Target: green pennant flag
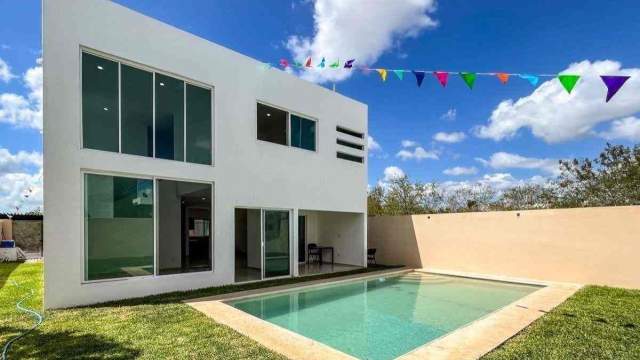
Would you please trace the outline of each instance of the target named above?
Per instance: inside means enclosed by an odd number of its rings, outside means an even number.
[[[332,68],[338,68],[340,65],[339,60],[336,61],[329,66]]]
[[[403,80],[404,71],[402,70],[393,70],[393,71],[398,78],[399,80]]]
[[[473,89],[474,84],[477,76],[476,77],[476,73],[465,72],[461,72],[460,75],[464,81],[470,89]]]
[[[561,83],[567,92],[570,94],[573,89],[580,78],[580,76],[578,75],[558,75],[558,79]]]

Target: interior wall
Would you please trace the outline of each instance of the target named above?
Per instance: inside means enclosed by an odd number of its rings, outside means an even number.
[[[364,256],[366,236],[365,229],[365,214],[332,212],[317,212],[317,223],[318,245],[334,246],[335,263],[337,263],[361,266],[365,265]]]
[[[246,229],[247,249],[247,261],[248,267],[259,269],[261,268],[261,231],[260,210],[254,209],[247,209],[247,225]]]
[[[384,264],[403,264],[411,267],[488,274],[541,280],[640,288],[640,264],[637,259],[640,252],[640,206],[612,207],[473,213],[375,217],[368,218],[368,247],[378,248],[377,261]]]

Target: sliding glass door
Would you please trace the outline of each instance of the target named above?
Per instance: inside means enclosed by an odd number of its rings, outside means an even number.
[[[264,227],[264,278],[270,278],[290,275],[290,228],[289,211],[275,210],[263,210]]]

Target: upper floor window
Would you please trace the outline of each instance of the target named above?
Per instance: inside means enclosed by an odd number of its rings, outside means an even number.
[[[257,139],[267,141],[283,145],[288,145],[299,148],[314,151],[316,150],[316,121],[276,108],[259,103],[257,105]]]
[[[198,86],[177,78],[122,63],[87,53],[82,53],[82,113],[83,147],[93,149],[203,164],[212,164],[212,100],[211,89]]]

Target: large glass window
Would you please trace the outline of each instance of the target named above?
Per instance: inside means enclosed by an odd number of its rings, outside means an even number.
[[[86,148],[116,152],[119,151],[119,125],[118,63],[89,54],[83,52],[82,57],[82,115],[83,145]]]
[[[291,114],[291,146],[309,150],[314,151],[316,150],[316,134],[315,130],[316,126],[315,121]]]
[[[153,211],[153,180],[90,174],[85,174],[85,227],[85,280],[95,280],[150,275],[154,274],[154,234]]]
[[[212,218],[211,214],[212,186],[208,184],[172,181],[168,180],[157,180],[158,190],[158,260],[159,274],[170,274],[211,270],[211,258]]]
[[[281,276],[285,276],[290,274],[290,258],[289,211],[280,211],[264,210],[264,274],[265,278]]]
[[[125,65],[121,65],[121,83],[122,99],[121,97],[122,111],[121,123],[122,129],[122,152],[125,153],[153,157],[153,74],[149,72]]]
[[[257,138],[260,140],[271,142],[283,145],[287,145],[287,130],[288,112],[258,103],[257,106]]]
[[[187,161],[190,162],[211,165],[212,150],[211,147],[211,119],[212,115],[211,106],[211,91],[191,84],[186,84],[186,92],[187,104],[186,109],[186,151]]]
[[[155,88],[156,94],[156,157],[159,158],[184,161],[184,82],[174,78],[156,73]]]

